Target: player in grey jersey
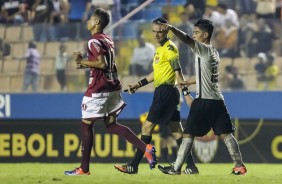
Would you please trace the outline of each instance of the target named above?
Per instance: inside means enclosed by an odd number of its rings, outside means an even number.
[[[196,136],[205,136],[212,128],[216,135],[218,135],[223,140],[227,147],[230,155],[236,166],[232,170],[232,174],[239,175],[245,174],[247,170],[243,163],[238,143],[232,134],[234,131],[234,127],[231,121],[230,116],[224,102],[223,96],[219,88],[218,81],[219,77],[218,68],[220,61],[219,55],[216,49],[211,45],[210,41],[214,28],[211,21],[203,19],[199,19],[194,25],[193,38],[182,31],[169,24],[163,24],[163,30],[170,30],[182,41],[190,46],[195,55],[195,66],[196,76],[186,81],[186,85],[196,84],[196,97],[192,104],[185,126],[182,143],[179,149],[177,158],[174,164],[166,167],[159,165],[159,169],[164,173],[173,175],[177,174],[181,174],[181,168],[187,155],[191,152],[195,135]],[[190,172],[185,170],[184,172]]]

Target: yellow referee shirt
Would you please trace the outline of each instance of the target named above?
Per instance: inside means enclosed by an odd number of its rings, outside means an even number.
[[[170,40],[169,39],[165,41],[165,43],[160,46],[156,49],[156,52],[153,60],[154,80],[154,86],[155,88],[161,85],[174,85],[176,80],[175,73],[176,70],[181,70],[179,59],[179,53],[177,48],[174,43]]]

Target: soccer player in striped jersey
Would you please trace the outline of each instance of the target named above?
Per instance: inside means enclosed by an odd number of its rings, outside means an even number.
[[[103,33],[104,28],[109,24],[110,18],[109,14],[105,11],[101,9],[96,9],[93,14],[87,22],[87,27],[93,36],[88,40],[87,53],[88,58],[86,59],[82,57],[81,53],[77,52],[74,53],[76,62],[78,68],[82,68],[89,67],[91,71],[88,88],[84,95],[82,103],[82,133],[82,145],[81,149],[82,155],[81,163],[80,167],[69,171],[65,171],[65,175],[90,175],[89,168],[90,156],[93,145],[94,132],[93,131],[95,120],[99,119],[103,119],[108,133],[117,134],[140,149],[147,159],[151,169],[155,167],[156,162],[155,147],[150,144],[146,144],[142,141],[127,127],[117,123],[117,116],[122,110],[126,104],[123,102],[121,95],[121,85],[118,76],[115,61],[114,44],[110,37]]]
[[[245,174],[247,170],[243,162],[237,141],[232,134],[234,131],[234,127],[231,121],[228,111],[224,102],[224,98],[218,84],[219,75],[218,71],[220,60],[217,50],[212,46],[210,41],[214,28],[211,21],[203,19],[199,19],[194,25],[193,36],[192,38],[182,31],[169,24],[162,24],[162,30],[166,31],[170,30],[182,41],[191,47],[192,50],[195,54],[195,66],[196,76],[190,79],[185,82],[186,85],[196,84],[196,96],[193,102],[185,125],[182,143],[178,151],[178,155],[175,163],[171,166],[164,167],[159,165],[159,169],[164,173],[173,175],[180,174],[181,168],[187,155],[191,152],[195,135],[196,136],[203,136],[209,132],[212,127],[214,133],[222,139],[227,147],[230,155],[236,166],[232,170],[232,174],[238,175]]]

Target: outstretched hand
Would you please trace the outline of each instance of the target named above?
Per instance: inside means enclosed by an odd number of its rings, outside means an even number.
[[[75,61],[75,62],[80,63],[83,58],[81,53],[78,51],[76,52],[73,53],[73,54],[75,58],[74,57]]]
[[[81,62],[83,59],[83,58],[82,54],[78,51],[73,53],[74,57],[74,59],[77,65],[77,69],[80,69],[89,68],[85,65],[81,64]]]
[[[133,85],[128,85],[127,89],[125,90],[124,91],[124,92],[128,92],[129,94],[133,94],[134,93],[138,90],[140,86],[137,84]]]
[[[184,88],[184,87],[188,86],[187,81],[183,81],[182,83],[178,83],[176,86],[180,89]]]

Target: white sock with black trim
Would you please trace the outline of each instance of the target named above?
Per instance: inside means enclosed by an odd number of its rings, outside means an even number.
[[[231,133],[224,138],[224,142],[228,149],[230,155],[233,161],[236,165],[237,166],[241,166],[243,163],[238,143],[232,134]]]
[[[180,170],[186,158],[192,149],[193,143],[194,138],[184,138],[183,137],[182,142],[179,148],[178,153],[176,160],[174,164],[174,170],[176,171]]]

